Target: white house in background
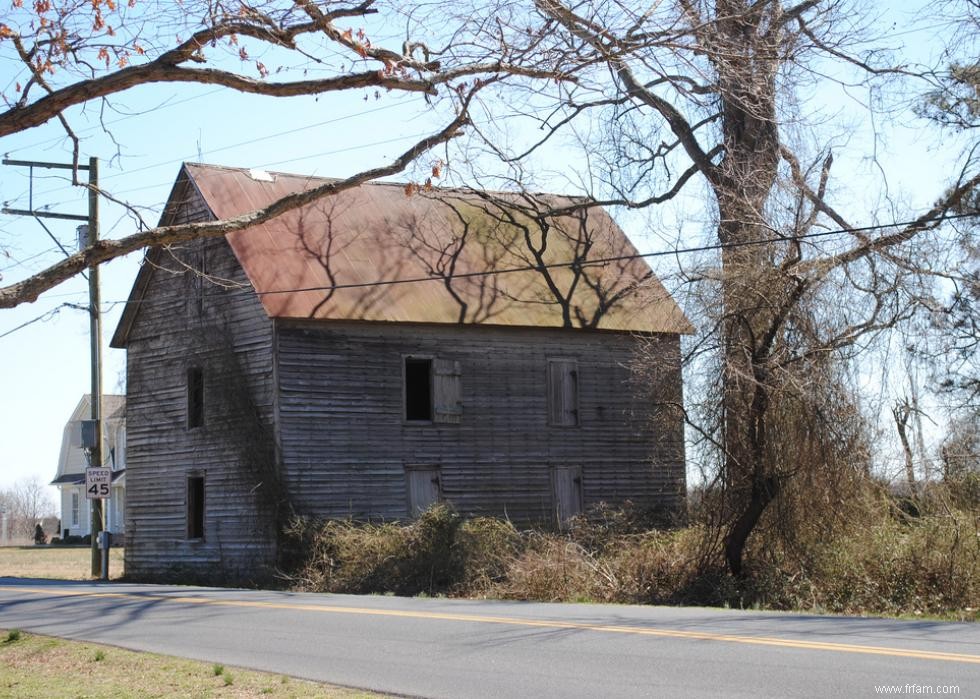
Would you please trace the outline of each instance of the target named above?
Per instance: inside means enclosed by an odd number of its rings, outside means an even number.
[[[81,446],[82,422],[91,416],[91,396],[85,393],[74,410],[64,429],[60,455],[56,477],[51,483],[60,489],[61,536],[85,536],[91,532],[91,509],[84,491],[84,472],[89,462]],[[102,406],[104,443],[103,466],[113,469],[111,496],[106,502],[105,519],[107,529],[114,534],[124,534],[125,482],[126,461],[125,456],[126,433],[125,420],[125,397],[120,395],[103,395]]]

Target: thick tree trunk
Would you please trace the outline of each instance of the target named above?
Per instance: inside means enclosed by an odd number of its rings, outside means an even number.
[[[767,507],[778,494],[778,484],[768,461],[768,437],[766,428],[770,401],[770,379],[766,370],[769,349],[763,345],[772,320],[772,295],[780,293],[775,288],[771,253],[765,245],[726,249],[723,259],[724,278],[723,295],[725,317],[722,326],[723,355],[724,473],[723,481],[731,524],[725,538],[725,559],[730,573],[739,576],[743,573],[742,559],[746,543]],[[761,202],[757,206],[732,206],[723,213],[720,234],[727,241],[762,240],[766,229],[759,217]]]
[[[764,9],[753,9],[743,0],[717,0],[716,12],[719,20],[713,59],[722,106],[721,126],[725,151],[712,185],[719,211],[718,239],[723,244],[733,246],[723,250],[723,396],[724,485],[731,524],[725,538],[725,559],[731,574],[742,575],[745,545],[769,504],[778,495],[778,480],[768,465],[766,426],[770,389],[766,365],[770,348],[765,346],[779,292],[771,247],[754,243],[771,237],[771,229],[766,220],[766,207],[777,178],[780,153],[776,105],[779,32],[770,32],[765,28]]]
[[[744,575],[743,562],[744,551],[749,536],[757,525],[763,513],[770,503],[779,495],[779,482],[776,477],[770,476],[754,483],[751,491],[751,495],[744,509],[732,526],[725,541],[725,557],[727,566],[732,575],[740,577]]]

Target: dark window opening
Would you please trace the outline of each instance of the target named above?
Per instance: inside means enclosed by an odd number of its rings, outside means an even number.
[[[409,421],[432,421],[432,400],[431,381],[432,359],[409,358],[405,359],[404,373],[405,377],[405,418]]]
[[[187,374],[187,427],[190,429],[200,427],[204,424],[204,387],[203,370],[198,367],[193,367],[188,369]]]
[[[193,476],[187,478],[187,539],[204,539],[204,476]]]

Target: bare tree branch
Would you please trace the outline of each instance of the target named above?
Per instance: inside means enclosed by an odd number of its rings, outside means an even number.
[[[326,183],[309,190],[285,196],[268,206],[230,219],[209,222],[157,227],[116,240],[103,240],[20,282],[0,288],[0,308],[9,308],[37,299],[40,294],[88,268],[142,248],[183,242],[199,238],[215,237],[265,222],[289,211],[376,179],[401,172],[422,154],[455,137],[468,122],[467,106],[473,95],[471,91],[458,116],[442,130],[417,142],[388,165],[367,170],[342,180]]]

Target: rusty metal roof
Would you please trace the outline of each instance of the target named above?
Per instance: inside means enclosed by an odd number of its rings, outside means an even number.
[[[407,196],[404,185],[372,183],[329,197],[243,231],[227,234],[227,239],[270,317],[296,319],[352,319],[368,321],[432,323],[478,323],[495,325],[561,327],[568,317],[578,327],[599,316],[595,327],[606,330],[687,333],[693,328],[643,260],[635,258],[585,267],[577,272],[568,266],[548,269],[556,292],[567,299],[565,312],[541,271],[504,272],[509,269],[636,255],[636,250],[607,212],[596,206],[579,215],[539,218],[529,211],[515,212],[512,204],[551,207],[569,206],[573,199],[551,195],[481,194],[459,190],[436,189]],[[185,164],[183,170],[217,218],[227,218],[265,207],[285,195],[319,186],[325,179],[197,164]],[[542,250],[537,259],[531,248]]]

